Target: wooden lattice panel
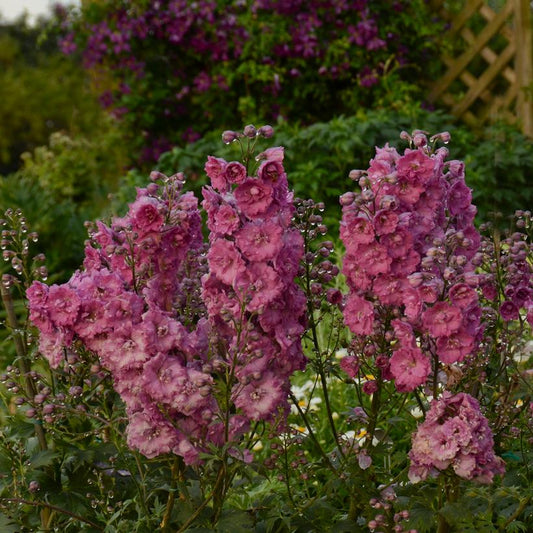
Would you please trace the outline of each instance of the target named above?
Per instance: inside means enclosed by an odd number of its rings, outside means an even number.
[[[479,126],[493,119],[505,116],[519,120],[525,134],[533,135],[533,86],[530,6],[528,0],[507,0],[501,10],[495,11],[484,0],[467,0],[461,12],[452,17],[443,7],[443,1],[432,2],[450,24],[449,36],[459,45],[455,54],[443,58],[448,71],[431,88],[428,98],[430,102],[441,101],[447,105],[453,114],[468,123]]]

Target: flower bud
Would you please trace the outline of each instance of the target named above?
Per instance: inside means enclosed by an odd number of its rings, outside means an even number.
[[[228,144],[236,140],[238,137],[237,133],[233,131],[227,130],[223,132],[222,137],[222,141],[226,144]]]
[[[340,204],[343,206],[348,206],[352,204],[355,199],[355,194],[352,192],[347,192],[340,196]]]
[[[250,125],[252,124],[245,126],[243,132],[246,137],[253,138],[258,134],[258,132],[254,125]]]
[[[265,138],[269,138],[273,136],[274,132],[273,127],[269,125],[265,125],[261,127],[260,127],[257,133],[261,136]]]
[[[349,172],[349,178],[355,181],[359,181],[363,174],[363,172],[362,170],[354,169]]]

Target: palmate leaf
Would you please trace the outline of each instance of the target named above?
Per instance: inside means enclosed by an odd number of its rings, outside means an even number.
[[[12,522],[7,516],[0,512],[0,531],[3,533],[18,533],[19,529],[17,525]]]
[[[434,530],[435,518],[436,520],[435,512],[429,505],[425,505],[421,502],[415,502],[409,511],[410,513],[409,523],[411,527],[415,529],[420,533],[426,533]]]
[[[31,457],[30,462],[31,469],[35,469],[51,465],[58,456],[58,452],[51,450],[44,450],[40,451]]]
[[[506,532],[509,533],[519,533],[523,532],[525,533],[529,531],[528,526],[522,522],[515,520],[514,521],[507,525],[506,528]]]

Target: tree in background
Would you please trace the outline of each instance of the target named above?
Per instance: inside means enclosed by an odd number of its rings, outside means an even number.
[[[96,129],[102,129],[102,114],[97,100],[91,92],[89,80],[86,74],[72,58],[66,58],[60,53],[55,36],[45,33],[48,22],[41,18],[35,26],[30,26],[24,17],[12,23],[0,25],[0,174],[7,174],[16,170],[22,165],[20,154],[47,143],[51,133],[61,130],[70,135],[96,135]]]

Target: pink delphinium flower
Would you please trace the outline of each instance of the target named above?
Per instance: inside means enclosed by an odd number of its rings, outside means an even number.
[[[504,301],[500,306],[499,310],[500,314],[504,321],[518,320],[519,314],[519,308],[511,301]]]
[[[426,310],[423,316],[423,322],[426,329],[435,337],[447,336],[458,331],[461,325],[462,317],[460,310],[456,307],[452,307],[449,303],[441,301],[436,303],[431,307]]]
[[[356,356],[346,356],[341,359],[339,366],[350,378],[355,379],[358,373],[360,367],[359,358]]]
[[[49,289],[46,304],[48,309],[48,313],[52,322],[59,326],[72,326],[76,321],[81,304],[80,299],[75,291],[65,285],[52,285]]]
[[[130,207],[130,216],[134,227],[139,230],[144,234],[154,231],[158,231],[163,223],[163,217],[160,210],[159,202],[154,198],[145,196],[136,200]]]
[[[378,210],[374,216],[373,223],[375,230],[378,235],[385,235],[394,232],[397,226],[399,221],[399,217],[397,213],[393,211],[389,210]]]
[[[240,162],[233,161],[225,165],[224,172],[224,177],[228,184],[237,184],[241,183],[246,179],[247,175],[246,169]]]
[[[372,223],[369,219],[361,216],[357,216],[351,212],[346,215],[341,223],[340,232],[341,237],[345,243],[347,250],[350,250],[360,244],[366,244],[374,242],[375,235]]]
[[[390,360],[390,369],[395,381],[397,389],[401,392],[411,391],[426,382],[427,378],[431,371],[431,365],[429,360],[418,347],[402,348],[395,350]]]
[[[475,346],[475,339],[465,331],[460,330],[448,336],[437,338],[437,353],[441,361],[446,364],[451,364],[462,361],[467,354],[471,353]]]
[[[272,418],[277,413],[277,409],[287,395],[287,382],[281,377],[277,376],[271,372],[265,372],[259,380],[253,380],[247,385],[236,384],[233,390],[235,406],[241,410],[250,420],[263,420]]]
[[[252,219],[265,212],[271,204],[273,199],[273,188],[266,182],[251,178],[247,178],[235,189],[235,197],[239,208],[247,217]]]
[[[225,176],[225,171],[227,164],[225,160],[211,156],[208,156],[207,161],[205,167],[205,171],[208,176],[209,177],[214,188],[221,192],[225,192],[229,185]]]
[[[215,211],[213,218],[213,225],[220,233],[231,235],[240,225],[239,217],[235,209],[228,204],[222,204],[220,208]]]
[[[491,483],[495,475],[504,474],[504,462],[494,454],[492,433],[487,420],[482,414],[477,400],[465,393],[453,395],[446,391],[441,398],[433,401],[424,421],[413,435],[412,448],[409,454],[411,462],[408,478],[414,483],[424,480],[429,476],[434,476],[450,467],[459,477],[481,483]]]
[[[283,228],[278,224],[270,220],[264,221],[247,222],[235,235],[236,243],[244,256],[251,261],[265,261],[274,259],[280,251],[283,245],[282,237],[283,235]]]
[[[373,332],[374,316],[374,307],[371,302],[355,294],[353,294],[348,297],[344,310],[344,320],[346,324],[352,332],[358,335],[369,335]]]
[[[282,159],[276,160],[272,159],[268,159],[262,162],[257,172],[259,177],[263,180],[272,182],[276,182],[280,177],[284,175],[284,169],[282,163],[281,164]],[[283,158],[283,153],[280,157]]]
[[[225,240],[217,240],[211,247],[208,254],[208,258],[213,272],[218,278],[229,285],[232,285],[239,274],[245,272],[245,264],[241,255],[233,242]]]

